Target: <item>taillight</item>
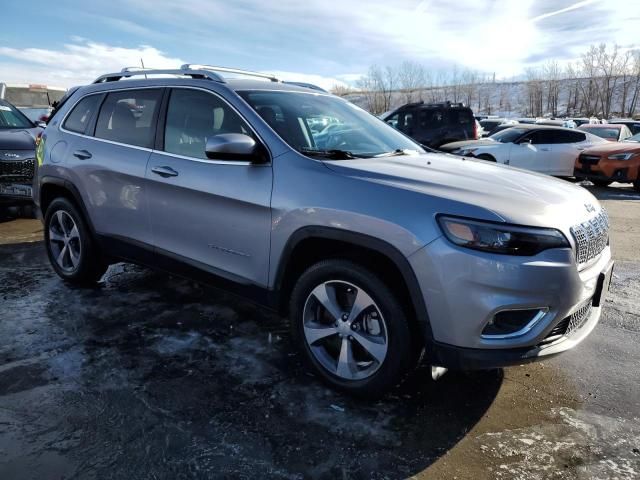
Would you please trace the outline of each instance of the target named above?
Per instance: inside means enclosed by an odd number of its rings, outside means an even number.
[[[477,122],[474,121],[473,124],[473,138],[476,140],[478,140],[478,126]]]

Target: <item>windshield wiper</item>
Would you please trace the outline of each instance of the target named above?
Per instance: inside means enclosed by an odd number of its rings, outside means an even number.
[[[320,150],[308,148],[303,147],[299,150],[306,155],[313,156],[335,160],[342,160],[353,159],[358,158],[351,153],[351,152],[343,150],[337,149],[324,150]]]

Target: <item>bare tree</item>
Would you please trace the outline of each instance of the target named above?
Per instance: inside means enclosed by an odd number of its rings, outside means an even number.
[[[397,78],[399,87],[401,90],[405,103],[409,103],[418,100],[422,100],[422,91],[425,85],[425,70],[423,66],[415,62],[405,61],[401,65],[398,71]]]

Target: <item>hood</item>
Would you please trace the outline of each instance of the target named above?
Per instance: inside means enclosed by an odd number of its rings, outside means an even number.
[[[607,154],[609,155],[617,153],[634,152],[640,152],[640,142],[626,142],[609,142],[605,143],[586,149],[582,152],[583,154],[602,155]]]
[[[486,139],[460,141],[448,143],[438,148],[443,151],[450,152],[462,148],[470,148],[476,146],[495,145],[499,142],[485,138]]]
[[[445,211],[434,212],[469,216],[469,212],[480,209],[486,213],[485,219],[502,221],[522,225],[560,228],[568,236],[570,227],[593,216],[588,209],[588,203],[599,209],[599,203],[587,190],[563,180],[503,165],[450,155],[436,154],[413,155],[384,158],[348,160],[325,162],[329,168],[343,175],[421,193],[440,200],[437,205],[446,205]]]
[[[33,128],[31,129],[0,129],[0,150],[35,150],[35,139],[41,128]]]

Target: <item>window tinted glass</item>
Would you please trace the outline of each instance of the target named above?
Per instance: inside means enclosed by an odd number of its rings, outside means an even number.
[[[444,121],[443,112],[440,110],[424,109],[420,111],[419,115],[420,129],[432,129],[439,128],[444,125]]]
[[[453,109],[448,109],[449,123],[455,125],[467,125],[473,123],[475,120],[469,110],[460,110],[451,108]]]
[[[206,159],[205,148],[207,139],[217,134],[230,133],[239,133],[252,135],[251,131],[247,125],[233,109],[215,95],[198,90],[182,89],[176,89],[171,92],[167,114],[164,142],[164,148],[166,152],[197,158]],[[270,122],[278,122],[279,110],[265,105],[259,113]]]
[[[97,108],[101,95],[90,95],[79,101],[67,117],[63,126],[67,130],[78,133],[85,133],[86,128],[91,119],[93,114]]]
[[[151,148],[154,136],[154,121],[161,97],[161,89],[145,89],[143,90],[129,90],[109,93],[100,110],[96,127],[95,137],[132,145]]]
[[[527,132],[527,130],[520,128],[511,127],[500,131],[490,136],[490,138],[501,143],[511,143],[515,141]]]
[[[533,144],[550,144],[557,143],[556,138],[557,140],[557,133],[553,130],[539,130],[532,134],[531,138]]]
[[[586,138],[584,133],[569,131],[557,131],[555,137],[555,143],[575,143],[585,141]]]

